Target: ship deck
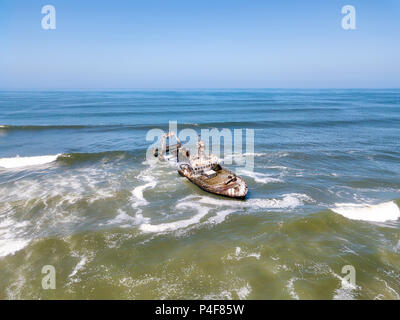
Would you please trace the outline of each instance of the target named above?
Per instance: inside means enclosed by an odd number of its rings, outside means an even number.
[[[209,178],[203,175],[201,175],[194,177],[195,179],[199,180],[204,183],[211,186],[227,187],[228,186],[224,184],[235,176],[235,175],[230,172],[224,169],[223,169],[216,171],[216,176],[214,177]]]

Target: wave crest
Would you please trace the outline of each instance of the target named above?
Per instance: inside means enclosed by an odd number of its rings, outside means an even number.
[[[30,157],[18,157],[20,156],[9,158],[0,158],[0,167],[2,167],[8,169],[24,167],[37,165],[41,165],[53,162],[54,161],[61,155],[59,154],[55,155],[34,156]]]
[[[337,206],[331,210],[347,218],[355,220],[360,220],[378,222],[383,222],[391,220],[397,220],[400,216],[400,210],[398,206],[392,201],[374,205],[364,204],[358,204],[348,203],[334,204]]]

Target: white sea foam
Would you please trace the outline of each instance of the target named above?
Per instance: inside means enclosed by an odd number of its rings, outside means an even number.
[[[235,255],[238,256],[240,255],[241,249],[240,247],[236,247],[235,251]]]
[[[286,288],[287,288],[290,295],[293,299],[299,300],[299,297],[295,290],[294,286],[294,282],[299,279],[295,277],[292,277],[287,283]]]
[[[304,202],[313,202],[313,200],[308,196],[304,194],[291,193],[283,195],[281,199],[265,199],[259,198],[249,199],[245,201],[235,200],[227,200],[214,198],[207,196],[203,196],[199,197],[195,196],[188,196],[183,200],[190,200],[205,204],[217,206],[222,206],[233,207],[237,209],[243,208],[264,209],[291,209],[299,206],[304,204]]]
[[[211,223],[213,223],[217,224],[223,222],[228,215],[234,212],[235,212],[235,210],[229,209],[225,210],[224,210],[217,212],[218,213],[214,216],[210,217],[208,221]]]
[[[273,165],[271,166],[265,166],[265,168],[272,169],[287,170],[290,168],[283,166]]]
[[[304,194],[291,193],[284,195],[282,199],[249,199],[248,206],[269,209],[292,209],[302,205],[306,202],[312,202],[311,198]]]
[[[157,224],[153,224],[145,223],[140,225],[140,230],[144,232],[159,232],[174,231],[178,229],[184,228],[197,223],[209,212],[209,208],[201,206],[195,203],[187,202],[181,202],[176,205],[176,209],[183,208],[191,208],[196,210],[197,214],[188,219],[185,219],[167,223]]]
[[[121,179],[114,173],[108,170],[108,166],[104,164],[104,168],[89,168],[75,169],[57,174],[52,174],[40,179],[28,175],[23,179],[19,179],[6,184],[0,185],[0,209],[0,256],[10,255],[24,248],[33,239],[39,238],[44,234],[52,233],[59,234],[68,233],[83,223],[98,223],[90,220],[86,214],[75,205],[78,201],[91,203],[93,199],[104,199],[107,195],[114,196],[116,190],[120,189]],[[40,208],[38,214],[31,217],[29,213],[33,209]],[[124,220],[124,216],[120,211],[118,219]],[[127,219],[125,224],[132,224]],[[26,220],[20,222],[21,218]]]
[[[148,204],[148,201],[145,199],[143,194],[144,190],[148,189],[152,189],[157,185],[157,181],[154,176],[149,175],[151,168],[148,168],[139,174],[138,178],[147,183],[144,184],[134,188],[132,192],[132,194],[134,202],[131,207],[134,207],[143,206]]]
[[[118,209],[118,214],[114,219],[110,220],[107,224],[119,224],[127,222],[132,222],[136,219],[133,217],[132,217],[126,213],[126,212],[121,209]]]
[[[237,261],[241,260],[245,258],[254,258],[257,260],[259,260],[261,256],[261,254],[257,252],[249,253],[245,251],[243,251],[240,247],[236,247],[235,249],[235,253],[233,254],[228,254],[226,258],[222,258],[228,260],[237,260]]]
[[[360,204],[344,203],[334,204],[337,206],[331,210],[347,218],[355,220],[360,220],[378,222],[383,222],[391,220],[397,220],[400,216],[400,210],[398,206],[392,201],[374,205],[364,204]]]
[[[222,160],[227,160],[240,158],[252,156],[254,157],[258,157],[266,155],[265,153],[231,153],[233,154],[228,154],[224,155],[224,159]]]
[[[148,223],[150,222],[150,218],[146,217],[144,217],[142,213],[137,213],[135,216],[134,220],[135,224],[141,224]]]
[[[75,267],[71,274],[68,276],[71,278],[75,276],[84,266],[87,262],[87,257],[83,256],[82,258]]]
[[[333,300],[354,300],[353,292],[354,288],[346,281],[344,282],[342,282],[342,287],[338,288],[335,292],[333,298]]]
[[[0,239],[0,257],[6,256],[14,253],[22,249],[29,244],[30,240],[20,239]]]
[[[248,208],[251,209],[269,209],[273,210],[284,209],[292,209],[302,205],[306,202],[313,202],[313,199],[304,194],[291,193],[283,195],[281,198],[275,199],[251,199],[244,201],[219,199],[208,196],[203,196],[191,195],[184,198],[176,205],[176,209],[183,209],[183,211],[179,210],[181,213],[191,209],[198,211],[193,217],[176,221],[157,224],[150,224],[148,220],[143,222],[139,227],[142,232],[160,232],[173,231],[185,228],[189,226],[200,222],[202,218],[210,212],[215,213],[205,223],[217,224],[223,222],[229,214]],[[225,207],[222,211],[217,209],[221,207]],[[254,257],[259,258],[259,255],[255,254]]]
[[[30,240],[24,237],[24,228],[27,226],[28,222],[17,222],[10,218],[12,217],[5,217],[0,223],[0,257],[6,256],[14,253],[22,249],[29,244]]]
[[[0,201],[7,202],[36,199],[45,201],[55,197],[63,197],[58,204],[73,204],[80,200],[84,199],[91,203],[97,200],[107,198],[115,195],[115,191],[119,188],[120,179],[113,173],[108,171],[108,167],[96,169],[92,168],[83,168],[66,171],[59,174],[49,175],[44,179],[40,179],[28,177],[25,179],[20,179],[6,185],[0,185]],[[107,185],[103,184],[105,180],[109,183]]]
[[[258,157],[259,156],[263,156],[267,154],[264,153],[245,153],[242,155],[247,156],[254,156]]]
[[[19,157],[19,156],[11,158],[0,158],[0,167],[7,168],[7,169],[14,168],[25,167],[30,166],[41,165],[45,164],[50,163],[56,160],[60,154],[55,155],[36,156],[30,157]]]
[[[276,155],[278,158],[285,157],[289,156],[289,153],[285,152],[278,152]]]
[[[374,278],[376,279],[383,282],[385,285],[386,289],[390,294],[391,295],[397,300],[400,300],[400,296],[398,292],[397,294],[397,291],[388,285],[387,281],[384,280],[377,277]]]
[[[348,280],[344,278],[333,272],[332,271],[332,275],[339,279],[341,282],[341,287],[335,290],[333,298],[335,300],[354,300],[354,291],[360,288],[359,286],[351,284]]]
[[[282,182],[282,180],[278,178],[272,178],[270,175],[258,172],[250,171],[251,170],[240,169],[239,172],[242,176],[243,175],[253,178],[255,182],[262,183],[264,184],[269,183]]]
[[[251,288],[249,284],[247,282],[246,285],[237,290],[237,294],[240,300],[242,300],[246,299],[251,292]]]
[[[118,209],[118,215],[114,218],[105,223],[107,225],[118,225],[121,227],[130,227],[133,225],[139,225],[144,223],[148,223],[150,220],[150,218],[144,217],[143,216],[141,212],[136,212],[135,216],[131,216],[121,209]],[[99,224],[102,225],[104,224]]]
[[[216,213],[203,223],[218,224],[224,222],[227,216],[242,209],[248,208],[253,209],[271,209],[275,210],[280,209],[291,209],[301,205],[307,201],[313,201],[311,198],[304,194],[293,194],[285,194],[281,199],[250,199],[246,201],[230,200],[217,199],[212,197],[191,195],[184,198],[176,205],[176,209],[195,209],[198,213],[191,218],[172,222],[153,225],[146,222],[140,226],[140,229],[145,232],[158,232],[173,231],[179,229],[181,229],[200,222],[201,218],[211,212]],[[247,254],[246,257],[250,257],[252,256],[259,260],[261,254],[255,253],[251,254]],[[222,210],[216,211],[220,207],[229,207]]]

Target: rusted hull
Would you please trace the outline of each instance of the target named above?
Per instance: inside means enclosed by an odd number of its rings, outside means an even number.
[[[194,184],[203,190],[207,192],[231,198],[240,199],[245,199],[248,191],[248,188],[244,180],[232,172],[228,170],[222,168],[217,171],[216,177],[211,178],[207,178],[203,176],[193,176],[190,170],[181,167],[178,171],[180,175],[185,177]]]

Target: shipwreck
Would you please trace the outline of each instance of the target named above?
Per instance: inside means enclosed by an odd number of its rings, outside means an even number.
[[[191,182],[203,190],[207,192],[232,198],[244,199],[249,191],[245,180],[233,172],[222,167],[221,162],[215,155],[206,155],[204,152],[204,143],[199,139],[197,143],[197,154],[191,155],[189,151],[182,146],[178,138],[174,132],[169,132],[163,135],[162,140],[161,148],[156,148],[152,151],[154,156],[167,161],[176,161],[178,172],[182,177],[186,177]],[[168,143],[171,137],[175,137],[177,142],[172,145]]]

